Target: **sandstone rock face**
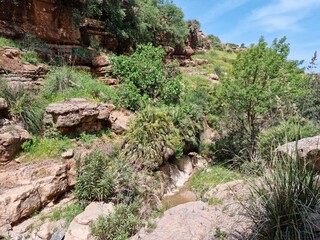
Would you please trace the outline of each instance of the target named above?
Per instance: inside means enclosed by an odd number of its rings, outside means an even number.
[[[248,218],[243,215],[244,211],[243,205],[241,205],[238,200],[248,195],[248,187],[243,180],[237,180],[232,182],[221,184],[206,193],[206,198],[214,197],[221,201],[221,203],[216,205],[209,205],[206,203],[199,201],[184,203],[174,207],[166,211],[156,224],[157,225],[154,231],[150,233],[146,232],[144,229],[140,230],[138,234],[132,237],[131,240],[165,240],[169,239],[182,240],[208,240],[221,239],[216,235],[218,228],[221,232],[225,232],[226,235],[223,239],[233,240],[240,239],[240,234],[247,233],[252,224]]]
[[[65,238],[65,240],[93,240],[94,238],[90,233],[90,229],[89,225],[95,221],[96,220],[97,220],[100,215],[109,215],[109,214],[114,212],[114,207],[112,203],[108,203],[108,204],[101,202],[93,202],[87,206],[84,212],[83,212],[77,216],[75,218],[71,223],[67,231]]]
[[[16,153],[21,149],[21,144],[28,139],[29,139],[29,134],[25,129],[20,126],[16,125],[8,125],[1,128],[0,129],[0,165],[9,161],[13,158]]]
[[[12,226],[27,217],[28,217],[37,210],[47,205],[51,201],[55,199],[70,189],[69,178],[68,174],[69,168],[67,163],[46,161],[39,163],[32,163],[21,166],[13,165],[0,169],[0,236],[5,236]]]
[[[138,237],[135,239],[150,240],[170,239],[181,240],[200,240],[205,239],[209,236],[211,232],[213,227],[214,217],[213,213],[210,208],[206,203],[200,202],[194,202],[190,203],[186,203],[170,209],[165,212],[163,216],[157,224],[156,229],[151,233],[144,236]]]
[[[92,71],[94,75],[98,77],[98,79],[107,85],[118,85],[119,83],[119,79],[113,77],[112,74],[112,68],[111,63],[108,56],[109,55],[103,54],[102,55],[94,57],[92,60]]]
[[[80,33],[79,29],[75,28],[72,22],[72,13],[71,15],[73,5],[72,1],[42,0],[33,0],[19,1],[15,2],[10,0],[0,1],[0,34],[2,35],[15,37],[24,33],[26,33],[37,36],[47,42],[58,42],[66,44],[80,44]]]
[[[28,63],[21,63],[20,60],[23,54],[23,52],[15,48],[4,47],[0,49],[0,63],[1,61],[0,70],[0,76],[6,80],[11,84],[16,87],[21,86],[27,89],[38,89],[41,85],[41,79],[45,76],[48,71],[48,67],[44,64],[40,64],[36,66]]]
[[[302,139],[297,142],[292,142],[285,144],[281,146],[276,149],[277,153],[280,154],[287,156],[293,159],[299,158],[297,159],[301,161],[301,162],[306,163],[315,162],[317,170],[320,170],[320,136],[314,136],[316,137],[311,137]],[[281,157],[279,160],[281,161]]]
[[[48,125],[57,127],[63,134],[67,134],[85,132],[96,132],[109,125],[109,118],[110,112],[107,104],[99,104],[90,102],[84,99],[79,98],[75,98],[67,101],[54,103],[50,104],[46,109],[43,122]]]

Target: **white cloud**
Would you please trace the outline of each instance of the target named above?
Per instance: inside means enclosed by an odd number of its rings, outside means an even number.
[[[245,4],[251,0],[223,0],[225,1],[221,1],[221,3],[213,5],[213,7],[209,9],[208,10],[207,12],[203,13],[202,17],[200,18],[200,22],[204,24],[212,22],[212,20],[217,19],[219,19],[220,22],[222,20],[218,18],[229,12]]]
[[[299,22],[307,16],[310,12],[316,8],[320,7],[320,0],[278,0],[273,2],[273,3],[259,9],[253,11],[249,21],[262,27],[269,32],[280,30],[288,30],[295,31],[300,30]]]

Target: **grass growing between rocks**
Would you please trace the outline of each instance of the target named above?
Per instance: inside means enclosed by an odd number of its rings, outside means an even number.
[[[219,184],[225,183],[228,182],[235,180],[240,179],[243,177],[240,173],[233,171],[222,165],[212,165],[207,168],[208,169],[201,170],[195,173],[195,174],[192,178],[190,184],[191,189],[199,196],[201,197],[211,188],[213,188]],[[216,202],[213,198],[212,200],[212,204],[216,203]]]
[[[58,221],[62,219],[64,219],[66,226],[68,226],[74,218],[84,210],[83,206],[77,202],[72,203],[64,208],[59,208],[53,211],[49,216],[50,220],[54,221]]]
[[[37,136],[33,136],[31,140],[26,141],[22,146],[23,151],[23,157],[22,161],[25,162],[37,161],[41,160],[52,159],[56,159],[61,158],[61,156],[62,152],[73,146],[72,141],[70,138],[65,137],[53,138],[49,138]]]
[[[283,156],[274,162],[272,167],[261,179],[261,181],[253,185],[251,189],[251,197],[246,206],[247,216],[251,218],[254,224],[251,235],[246,237],[246,239],[268,240],[271,239],[295,239],[299,240],[314,239],[318,239],[319,213],[319,207],[320,191],[318,174],[312,163],[308,167],[298,160],[294,160],[288,157]]]

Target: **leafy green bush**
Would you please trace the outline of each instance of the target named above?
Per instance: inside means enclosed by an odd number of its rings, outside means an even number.
[[[96,79],[93,79],[90,74],[84,72],[78,71],[65,67],[55,67],[57,68],[52,68],[44,80],[44,85],[41,91],[41,95],[49,102],[54,102],[72,98],[85,98],[89,100],[100,101],[106,102],[112,100],[110,99],[115,99],[116,91]]]
[[[116,203],[130,204],[137,199],[144,199],[146,204],[151,198],[153,190],[149,185],[153,183],[151,178],[147,185],[144,181],[145,173],[143,172],[137,172],[129,162],[124,158],[118,156],[118,152],[117,150],[109,156],[105,156],[102,152],[96,150],[81,160],[78,170],[78,175],[76,184],[75,193],[79,200],[86,202],[87,201],[92,201],[96,200],[101,201],[112,201]]]
[[[82,166],[78,170],[78,175],[76,183],[76,187],[74,192],[78,199],[88,201],[106,201],[110,200],[112,194],[115,186],[114,178],[116,173],[111,172],[107,169],[110,165],[110,159],[101,152],[96,150],[84,158]]]
[[[302,138],[311,137],[316,135],[320,133],[320,126],[310,121],[306,120],[302,118],[292,118],[285,122],[282,122],[278,125],[262,131],[258,136],[258,150],[259,156],[263,158],[268,160],[272,159],[273,153],[275,148],[286,143],[286,142],[290,142],[298,140]]]
[[[320,121],[320,74],[313,74],[309,75],[309,81],[306,85],[305,87],[308,92],[306,97],[300,98],[298,102],[298,108],[302,116],[308,119],[317,122],[319,125]]]
[[[113,65],[113,72],[122,82],[121,91],[119,92],[120,98],[119,102],[123,104],[123,106],[136,111],[143,104],[140,102],[151,101],[162,101],[167,104],[171,103],[175,103],[179,101],[179,97],[181,92],[180,75],[176,68],[171,65],[168,66],[163,64],[164,50],[159,47],[154,47],[150,44],[146,45],[139,45],[135,53],[129,57],[127,56],[112,56],[110,59]]]
[[[315,233],[317,224],[314,217],[320,216],[318,210],[320,195],[319,183],[316,179],[317,173],[314,168],[307,167],[295,160],[284,158],[282,159],[277,159],[272,168],[262,177],[260,181],[251,187],[251,197],[246,206],[247,214],[252,220],[254,224],[251,235],[246,237],[246,239],[257,239],[261,240],[276,239],[315,239]]]
[[[10,114],[17,120],[22,121],[27,130],[33,133],[40,133],[42,126],[42,118],[44,110],[43,104],[37,96],[33,93],[29,91],[24,89],[20,86],[15,87],[11,86],[6,82],[0,78],[0,97],[4,98],[7,102],[9,106]]]
[[[191,150],[197,151],[200,146],[200,136],[203,130],[203,125],[204,115],[203,110],[200,105],[190,104],[183,104],[169,109],[169,113],[172,118],[174,125],[179,131],[180,137],[185,147],[186,151],[193,151]]]
[[[227,80],[223,80],[217,87],[217,96],[223,109],[225,122],[228,124],[227,129],[231,132],[243,132],[238,141],[244,143],[243,146],[242,156],[248,160],[252,160],[256,157],[257,143],[257,139],[258,135],[263,128],[269,124],[271,120],[275,121],[281,117],[279,109],[288,102],[292,102],[299,96],[304,96],[303,86],[306,84],[306,78],[302,75],[303,70],[298,68],[299,62],[287,60],[289,52],[289,45],[285,43],[285,38],[278,40],[276,38],[270,48],[262,37],[257,45],[253,45],[245,51],[239,53],[233,67],[233,77]]]
[[[138,115],[131,124],[130,128],[125,137],[126,145],[122,153],[137,169],[148,169],[153,170],[158,168],[163,162],[164,151],[168,148],[176,150],[181,146],[181,143],[179,135],[179,131],[175,127],[172,119],[165,110],[149,107],[148,107]]]
[[[22,56],[21,61],[23,63],[27,62],[33,64],[33,65],[37,65],[39,62],[37,53],[34,51],[29,51],[27,52]]]
[[[129,205],[125,205],[121,204],[116,206],[115,213],[107,216],[99,216],[98,220],[91,225],[91,230],[92,234],[100,240],[124,240],[135,234],[142,226],[142,221],[139,215],[139,210],[140,206],[136,202]]]

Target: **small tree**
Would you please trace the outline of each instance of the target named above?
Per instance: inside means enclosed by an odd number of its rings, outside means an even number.
[[[285,103],[291,103],[292,98],[303,93],[299,88],[305,84],[305,79],[303,76],[303,70],[298,68],[299,62],[286,60],[289,53],[289,46],[285,41],[285,37],[279,40],[275,39],[270,48],[268,46],[263,37],[261,37],[257,45],[253,45],[246,51],[239,53],[234,65],[233,74],[233,78],[223,81],[218,88],[218,95],[221,100],[227,122],[231,123],[228,129],[230,131],[242,133],[240,139],[247,156],[252,160],[254,159],[256,152],[257,137],[262,128],[270,123],[271,119],[274,123],[280,111],[276,111]]]

